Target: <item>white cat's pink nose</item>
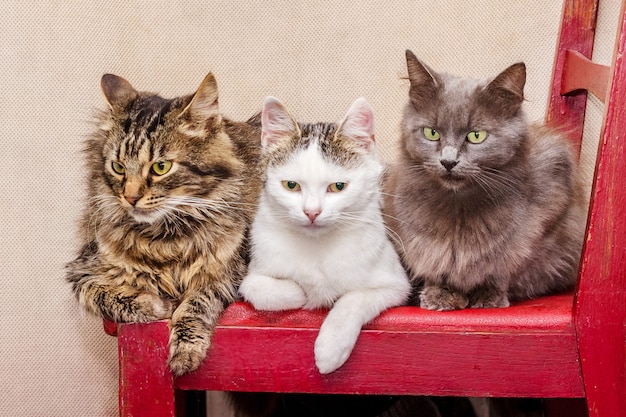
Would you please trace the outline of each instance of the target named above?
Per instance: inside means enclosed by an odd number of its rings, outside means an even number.
[[[312,223],[313,223],[320,214],[321,212],[321,210],[306,210],[305,208],[304,212],[305,214],[309,219]]]

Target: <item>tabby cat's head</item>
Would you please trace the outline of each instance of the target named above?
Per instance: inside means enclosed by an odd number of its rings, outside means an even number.
[[[342,225],[357,223],[369,206],[373,205],[378,208],[378,191],[382,166],[376,154],[374,140],[374,124],[372,108],[363,97],[354,102],[343,120],[338,123],[321,123],[299,124],[278,100],[269,96],[264,103],[262,114],[262,142],[266,167],[265,197],[274,215],[284,220],[284,225],[305,234],[318,234],[333,230]]]
[[[521,106],[526,75],[524,63],[514,64],[491,80],[475,80],[436,72],[418,60],[410,50],[406,54],[410,84],[409,101],[406,107],[402,123],[402,151],[413,169],[418,169],[428,173],[432,179],[446,189],[456,191],[474,186],[488,186],[485,182],[496,177],[515,160],[527,134],[527,125]]]
[[[200,219],[207,216],[207,208],[226,196],[214,195],[220,182],[230,178],[242,165],[234,155],[232,143],[222,129],[223,122],[218,109],[218,92],[214,75],[208,74],[196,92],[192,95],[171,99],[135,90],[127,80],[107,73],[102,77],[101,87],[110,109],[101,115],[99,130],[87,143],[88,164],[91,171],[90,187],[93,204],[98,208],[92,211],[106,221],[154,225],[163,222],[175,223],[184,218]]]

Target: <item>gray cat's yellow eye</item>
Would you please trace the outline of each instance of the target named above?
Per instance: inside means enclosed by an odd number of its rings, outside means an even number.
[[[343,191],[347,187],[347,183],[343,182],[335,182],[337,183],[333,183],[328,186],[328,191],[331,192],[335,193]]]
[[[423,133],[426,138],[427,139],[431,141],[438,141],[440,138],[440,133],[436,130],[435,129],[427,127],[423,129]]]
[[[487,132],[483,130],[479,131],[473,131],[467,134],[467,137],[468,141],[474,144],[478,144],[484,141],[485,140],[487,136]]]
[[[153,173],[159,176],[161,176],[169,172],[172,166],[172,162],[170,161],[160,161],[154,163],[151,168]]]
[[[125,167],[122,165],[116,162],[112,162],[111,165],[112,168],[114,172],[120,175],[124,175],[125,173]]]
[[[284,188],[290,191],[299,191],[301,188],[299,184],[297,182],[293,181],[283,181],[281,182]]]

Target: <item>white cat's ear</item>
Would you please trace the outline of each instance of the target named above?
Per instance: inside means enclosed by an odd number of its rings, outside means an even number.
[[[199,122],[204,121],[211,117],[217,116],[220,117],[218,99],[218,89],[216,80],[213,74],[209,73],[205,77],[189,103],[179,116],[188,116],[192,121]]]
[[[271,146],[285,139],[301,133],[297,123],[278,99],[274,97],[268,96],[264,102],[261,115],[262,127],[261,140],[263,148]]]
[[[101,86],[102,92],[107,102],[111,108],[124,108],[131,101],[137,98],[138,93],[126,79],[112,74],[104,74],[101,79]]]
[[[375,141],[374,128],[374,114],[372,108],[365,98],[361,97],[354,101],[340,125],[338,133],[352,139],[360,146],[368,150]]]

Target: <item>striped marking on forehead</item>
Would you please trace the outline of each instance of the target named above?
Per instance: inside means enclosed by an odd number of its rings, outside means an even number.
[[[332,123],[309,123],[307,124],[300,124],[302,134],[301,135],[302,139],[300,143],[303,148],[307,148],[311,143],[316,142],[321,144],[325,142],[329,142],[333,137],[336,129],[336,125]]]
[[[285,163],[300,152],[305,151],[314,146],[319,150],[320,155],[325,161],[337,164],[346,167],[358,166],[361,157],[361,153],[357,152],[354,143],[346,141],[345,138],[335,135],[338,127],[335,123],[299,123],[301,136],[293,136],[291,140],[285,141],[279,146],[273,148],[271,152],[264,157],[264,164],[267,166],[278,166]]]
[[[332,155],[332,145],[337,126],[332,123],[310,123],[308,124],[300,124],[301,132],[301,137],[296,147],[298,149],[306,149],[314,144],[318,145],[323,157],[327,159]]]
[[[322,157],[328,161],[336,163],[343,166],[350,166],[354,164],[359,157],[354,151],[354,146],[345,142],[340,136],[336,136],[338,127],[335,123],[316,123],[312,124],[304,124],[300,125],[302,132],[301,148],[305,149],[314,143],[318,144]]]
[[[140,156],[145,156],[146,152],[153,154],[155,149],[145,149],[155,147],[154,143],[150,143],[151,135],[164,123],[165,115],[180,103],[180,99],[168,100],[155,95],[139,98],[135,103],[130,110],[127,118],[122,124],[124,135],[124,139],[119,148],[118,156],[137,158]]]

